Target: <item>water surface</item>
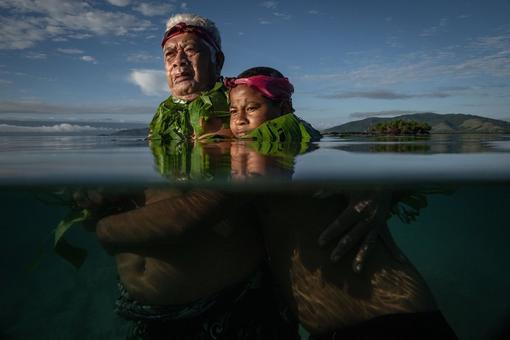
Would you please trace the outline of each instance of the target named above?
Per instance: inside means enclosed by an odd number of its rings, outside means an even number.
[[[432,289],[439,306],[461,339],[503,338],[510,319],[510,274],[508,270],[510,225],[507,213],[510,206],[510,136],[434,135],[429,138],[406,138],[326,137],[320,143],[296,147],[265,145],[235,145],[220,143],[203,147],[180,146],[173,151],[149,146],[143,138],[102,136],[14,136],[0,137],[0,202],[4,243],[0,255],[5,274],[0,282],[0,338],[13,339],[123,339],[128,325],[114,314],[113,307],[116,296],[116,273],[113,261],[98,244],[94,235],[80,228],[71,229],[67,236],[70,241],[85,248],[88,254],[84,265],[78,270],[53,253],[51,243],[55,226],[69,212],[66,206],[48,201],[47,194],[66,188],[108,186],[112,188],[185,185],[218,187],[227,190],[298,190],[302,188],[336,191],[381,188],[396,190],[420,190],[431,187],[443,189],[443,194],[428,195],[428,205],[413,223],[407,225],[394,216],[390,221],[390,227],[399,245],[410,258]]]

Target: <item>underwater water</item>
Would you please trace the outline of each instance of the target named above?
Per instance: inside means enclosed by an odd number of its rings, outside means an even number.
[[[123,339],[129,325],[114,313],[114,306],[117,295],[117,274],[114,259],[102,249],[94,234],[80,227],[72,227],[65,234],[66,240],[85,249],[88,255],[79,270],[55,253],[53,247],[55,227],[69,212],[67,193],[80,189],[103,187],[105,192],[150,187],[201,187],[257,194],[261,192],[315,191],[344,192],[380,190],[419,192],[426,189],[426,207],[421,207],[414,221],[405,223],[395,215],[387,222],[396,241],[430,286],[440,309],[460,339],[507,338],[510,319],[510,273],[508,269],[510,229],[510,136],[482,135],[433,135],[427,138],[326,137],[321,142],[310,145],[285,145],[238,143],[213,143],[203,146],[182,144],[167,146],[149,145],[139,138],[36,136],[18,136],[0,137],[0,206],[2,217],[3,244],[0,252],[3,272],[0,282],[0,339]]]

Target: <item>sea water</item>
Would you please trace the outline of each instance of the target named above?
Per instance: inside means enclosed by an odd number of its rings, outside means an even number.
[[[215,146],[198,149],[181,146],[167,157],[141,138],[129,137],[14,136],[0,137],[0,202],[2,237],[0,260],[3,269],[0,282],[0,339],[123,339],[129,326],[114,313],[117,277],[113,260],[99,245],[94,234],[79,227],[69,229],[66,239],[87,250],[87,258],[78,270],[53,252],[54,229],[70,210],[64,202],[53,199],[63,192],[86,187],[113,190],[154,186],[205,186],[225,190],[270,191],[293,190],[341,191],[400,190],[415,191],[434,188],[436,193],[427,195],[428,203],[413,223],[404,223],[394,215],[388,222],[398,244],[424,277],[433,292],[439,307],[459,337],[466,339],[507,338],[510,321],[510,273],[508,269],[510,230],[510,136],[492,135],[434,135],[424,138],[330,137],[312,145],[293,148],[262,145],[249,147],[264,157],[279,160],[266,167],[249,170],[246,152],[242,177],[234,168],[232,145]]]

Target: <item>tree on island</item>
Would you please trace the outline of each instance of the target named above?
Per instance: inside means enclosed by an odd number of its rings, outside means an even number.
[[[390,121],[377,123],[376,125],[371,126],[368,130],[369,133],[379,134],[400,135],[409,135],[426,134],[430,134],[431,126],[426,123],[419,122],[410,120],[405,120],[399,119]]]

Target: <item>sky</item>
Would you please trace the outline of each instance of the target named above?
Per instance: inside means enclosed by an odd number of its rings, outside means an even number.
[[[222,35],[222,44],[226,59],[222,75],[233,76],[252,66],[269,66],[280,70],[295,86],[293,101],[297,114],[320,129],[372,116],[393,116],[404,113],[425,112],[473,114],[510,121],[510,0],[388,1],[345,0],[315,1],[149,1],[115,0],[74,1],[70,0],[1,0],[0,5],[0,120],[97,121],[149,123],[158,104],[169,95],[164,76],[160,43],[168,17],[174,13],[189,12],[208,17],[216,23]]]

